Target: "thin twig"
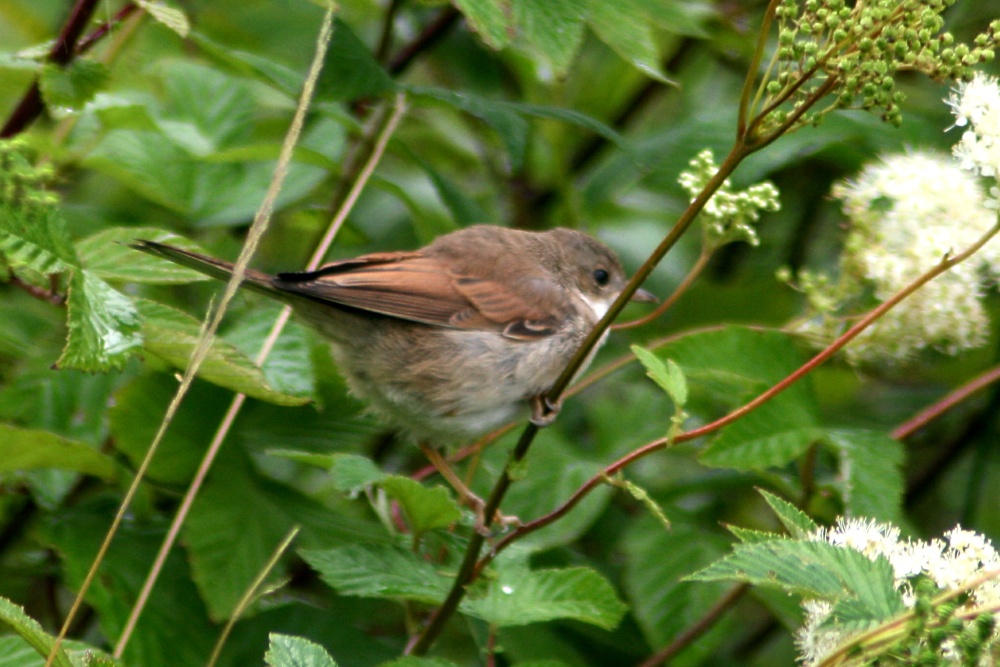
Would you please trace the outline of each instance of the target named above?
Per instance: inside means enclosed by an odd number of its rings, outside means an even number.
[[[19,277],[11,270],[8,276],[7,282],[12,285],[24,291],[34,298],[59,306],[64,306],[66,303],[66,296],[50,289],[46,289],[26,282]]]
[[[891,436],[898,440],[906,439],[914,433],[955,406],[963,402],[970,396],[1000,379],[1000,364],[977,376],[965,384],[951,392],[941,399],[921,411],[913,417],[897,427],[891,432]]]
[[[654,667],[666,663],[695,640],[713,627],[723,615],[739,602],[750,589],[748,584],[743,583],[732,588],[709,609],[705,614],[678,636],[668,645],[642,662],[638,667]]]
[[[392,45],[392,41],[395,18],[402,4],[403,0],[390,0],[389,6],[386,9],[383,21],[381,34],[375,54],[378,62],[385,63]]]
[[[223,648],[235,624],[252,601],[257,597],[264,582],[297,535],[300,529],[298,526],[294,526],[288,533],[275,550],[267,563],[263,566],[255,579],[245,592],[235,607],[220,635],[216,642],[206,667],[213,667],[217,663]]]
[[[70,63],[76,55],[76,43],[90,19],[98,4],[98,0],[77,0],[73,7],[67,20],[50,50],[47,57],[48,62],[62,67]],[[39,81],[37,78],[15,108],[0,131],[0,138],[8,138],[19,134],[39,116],[44,108],[44,104],[41,94]]]
[[[441,11],[433,21],[412,41],[395,54],[388,62],[387,69],[390,74],[395,76],[406,70],[420,53],[430,48],[441,40],[452,26],[461,16],[460,12],[454,7],[450,5]]]
[[[672,307],[695,282],[707,266],[712,254],[707,248],[703,248],[696,262],[672,294],[660,304],[651,312],[644,316],[631,321],[615,324],[610,327],[614,331],[623,330],[638,327],[655,321]]]

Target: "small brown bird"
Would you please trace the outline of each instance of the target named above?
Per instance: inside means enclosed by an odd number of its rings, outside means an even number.
[[[616,255],[604,245],[582,232],[561,228],[543,232],[530,232],[483,225],[452,232],[417,251],[376,253],[329,264],[313,272],[270,275],[247,269],[244,285],[290,304],[296,313],[330,340],[335,360],[352,390],[388,423],[422,443],[448,444],[473,438],[531,411],[532,420],[541,425],[552,419],[541,399],[555,381],[582,341],[626,285],[626,275]],[[131,246],[225,281],[232,272],[231,263],[151,241],[138,241]],[[640,301],[656,300],[642,289],[633,298]]]

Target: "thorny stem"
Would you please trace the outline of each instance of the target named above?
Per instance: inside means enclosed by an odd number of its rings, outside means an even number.
[[[567,501],[551,512],[530,522],[521,525],[498,541],[491,551],[476,565],[476,574],[487,565],[505,548],[518,539],[548,525],[566,514],[606,477],[615,474],[627,466],[644,457],[667,446],[689,441],[717,431],[744,416],[776,396],[830,358],[886,313],[929,281],[972,256],[1000,230],[1000,220],[970,247],[955,256],[946,256],[936,265],[877,307],[804,365],[745,405],[717,420],[700,428],[679,434],[674,437],[657,439],[635,450],[608,466],[584,483]]]

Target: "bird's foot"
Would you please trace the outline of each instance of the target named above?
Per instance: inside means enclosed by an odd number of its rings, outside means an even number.
[[[548,396],[539,394],[530,398],[531,410],[530,422],[539,427],[545,427],[553,423],[561,409],[562,400],[552,401]]]

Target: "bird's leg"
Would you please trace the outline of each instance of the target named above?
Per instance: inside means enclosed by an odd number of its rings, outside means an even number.
[[[489,532],[485,519],[485,501],[469,489],[437,449],[425,443],[420,443],[420,449],[435,468],[459,496],[462,503],[468,506],[474,511],[476,518],[475,528],[480,534],[488,536]],[[520,524],[518,517],[510,517],[497,512],[495,520],[505,527]]]
[[[539,427],[544,427],[553,423],[561,409],[562,400],[553,401],[547,396],[543,394],[539,394],[531,397],[530,401],[531,409],[530,422]]]

